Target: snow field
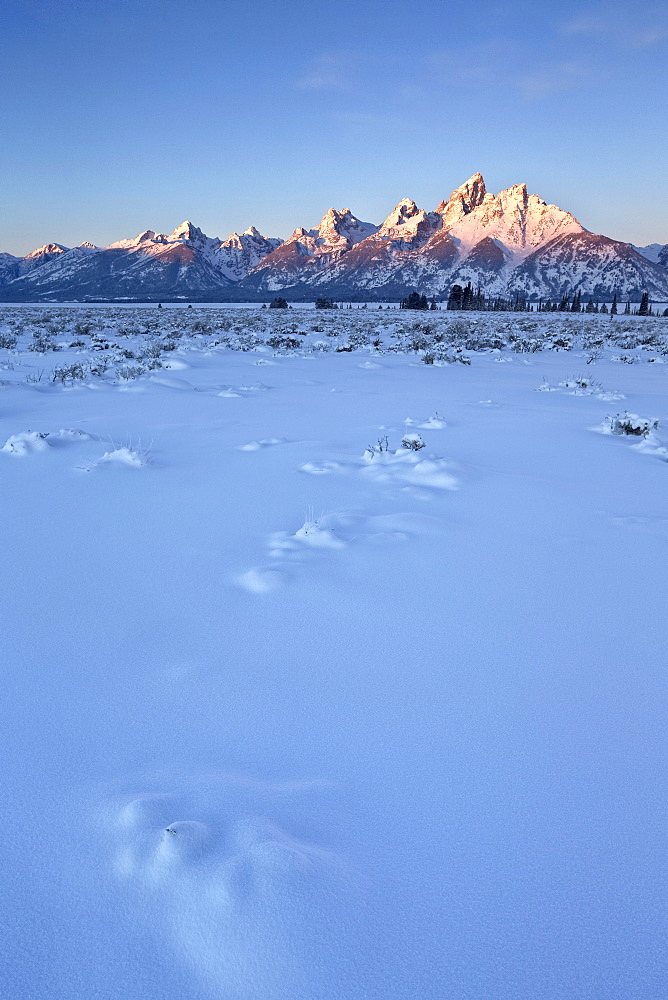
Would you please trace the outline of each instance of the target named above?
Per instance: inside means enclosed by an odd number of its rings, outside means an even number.
[[[5,524],[3,555],[4,784],[9,816],[2,826],[4,989],[8,996],[161,1000],[168,993],[193,1000],[466,997],[600,998],[661,996],[666,969],[662,922],[665,905],[665,724],[666,463],[661,453],[668,414],[661,352],[636,349],[643,362],[619,364],[607,353],[588,366],[583,351],[470,352],[472,365],[424,366],[415,350],[286,353],[197,345],[172,350],[178,376],[151,369],[129,380],[102,375],[68,383],[24,380],[35,368],[34,352],[16,352],[0,389],[0,466]],[[628,408],[630,418],[660,422],[645,435],[591,433]],[[583,370],[598,386],[567,386]],[[426,446],[415,451],[400,442],[418,433]]]

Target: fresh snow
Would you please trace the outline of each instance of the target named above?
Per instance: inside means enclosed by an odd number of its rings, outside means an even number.
[[[665,391],[668,321],[631,317],[292,310],[48,307],[0,309],[0,470],[3,504],[3,860],[2,997],[36,1000],[164,1000],[412,1000],[435,997],[560,1000],[661,997],[665,990],[665,759],[668,410]],[[267,345],[268,338],[297,338],[298,348]]]

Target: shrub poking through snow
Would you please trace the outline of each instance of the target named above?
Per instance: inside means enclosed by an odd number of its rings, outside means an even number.
[[[653,430],[657,429],[660,422],[656,419],[644,418],[637,415],[626,412],[622,415],[618,414],[614,416],[610,416],[606,418],[605,426],[610,433],[618,435],[634,436],[639,437],[647,437]]]
[[[122,447],[106,453],[98,460],[97,464],[119,464],[134,467],[140,467],[144,466],[148,463],[148,459],[145,454],[137,452],[127,447]]]
[[[93,464],[97,466],[102,465],[124,465],[133,468],[140,468],[148,465],[151,461],[150,448],[143,448],[140,442],[137,446],[131,442],[118,448],[112,441],[112,450],[106,452]]]
[[[52,377],[52,382],[60,382],[63,386],[67,383],[72,383],[85,380],[86,376],[86,370],[84,366],[80,364],[75,363],[68,366],[57,367],[53,370]]]
[[[419,434],[409,433],[402,438],[401,444],[403,448],[416,452],[426,447],[425,443]]]
[[[364,453],[364,458],[371,461],[375,456],[384,452],[389,452],[389,445],[388,436],[387,435],[378,438],[377,445],[369,445]]]
[[[302,344],[295,337],[283,334],[276,334],[266,339],[266,344],[270,347],[276,350],[294,350],[299,348]]]
[[[559,383],[559,387],[567,389],[573,389],[581,393],[592,393],[603,390],[600,382],[596,379],[581,375],[577,375],[567,379]]]
[[[121,381],[130,381],[135,379],[146,373],[146,368],[142,366],[126,366],[116,369],[117,378]]]

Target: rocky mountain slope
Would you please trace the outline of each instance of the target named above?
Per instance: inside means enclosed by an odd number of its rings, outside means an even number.
[[[638,299],[644,290],[654,299],[668,299],[668,245],[656,244],[641,248],[588,232],[573,215],[529,193],[526,184],[517,184],[496,194],[487,191],[482,174],[476,173],[431,212],[420,208],[410,199],[401,199],[380,226],[358,220],[349,209],[330,208],[314,229],[296,228],[287,240],[267,239],[252,226],[241,234],[233,233],[225,240],[209,237],[187,220],[167,236],[149,230],[101,249],[86,243],[72,249],[51,242],[23,258],[0,253],[0,300],[23,300],[200,298],[224,300],[266,298],[280,292],[290,298],[309,299],[324,295],[343,298],[396,298],[416,289],[428,295],[445,296],[453,283],[479,285],[487,295],[526,295],[534,299],[556,298],[579,289],[584,297]]]

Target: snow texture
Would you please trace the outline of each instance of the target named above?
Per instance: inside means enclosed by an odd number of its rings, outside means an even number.
[[[668,969],[665,946],[666,572],[666,323],[659,319],[509,315],[430,316],[427,334],[421,319],[390,311],[292,312],[297,348],[271,348],[287,319],[258,309],[50,307],[0,309],[0,419],[3,520],[1,661],[3,665],[2,997],[36,1000],[165,1000],[411,1000],[433,998],[601,1000],[663,997]],[[471,364],[424,365],[424,341],[438,337]]]

